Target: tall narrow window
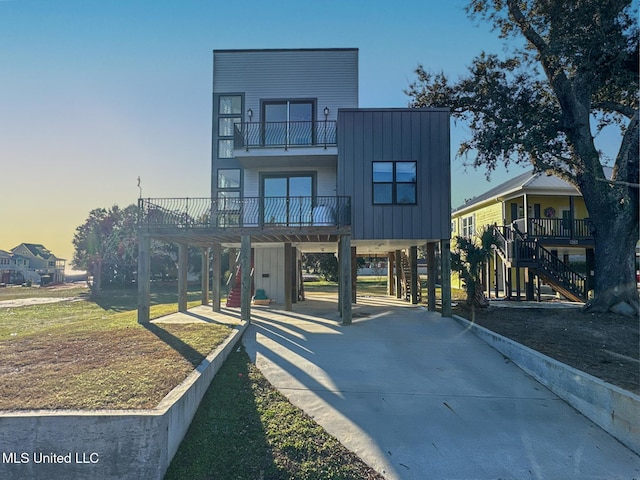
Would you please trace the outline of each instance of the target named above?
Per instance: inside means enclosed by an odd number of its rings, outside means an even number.
[[[381,205],[387,204],[408,205],[415,205],[417,202],[417,162],[407,162],[400,161],[396,162],[373,162],[373,203]]]
[[[242,95],[220,95],[218,98],[218,114],[217,123],[218,143],[217,147],[218,153],[218,158],[233,158],[235,126],[241,123],[242,99]]]

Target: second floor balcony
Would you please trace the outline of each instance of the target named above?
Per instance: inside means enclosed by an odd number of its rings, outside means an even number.
[[[515,221],[514,224],[519,231],[531,238],[536,238],[548,243],[567,244],[587,244],[593,242],[592,223],[587,219],[549,218],[530,218],[526,219],[522,218]]]
[[[176,229],[185,230],[223,230],[244,229],[260,231],[269,230],[275,232],[296,229],[301,231],[305,229],[323,229],[330,231],[342,229],[351,225],[351,206],[350,197],[333,196],[329,197],[315,196],[311,197],[247,197],[212,199],[208,198],[139,198],[139,227],[150,230]]]
[[[237,123],[234,128],[234,155],[245,167],[253,167],[260,166],[265,157],[269,157],[269,164],[273,166],[295,166],[300,165],[300,159],[304,158],[316,165],[335,165],[337,161],[336,121],[330,120],[319,120],[315,121],[257,122],[249,122]]]

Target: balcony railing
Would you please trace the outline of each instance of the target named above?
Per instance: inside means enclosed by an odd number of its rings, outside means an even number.
[[[524,233],[526,232],[530,237],[543,238],[568,239],[574,239],[576,240],[593,238],[593,227],[591,221],[586,219],[579,220],[575,220],[551,218],[529,218],[526,230],[525,227],[525,219],[520,219],[515,222],[519,230]]]
[[[350,197],[338,196],[329,197],[246,197],[213,199],[207,198],[147,198],[139,199],[139,226],[149,228],[229,228],[252,227],[266,228],[273,227],[299,227],[326,226],[340,227],[351,225],[351,216]]]
[[[278,122],[253,122],[237,123],[234,128],[234,147],[248,150],[252,148],[281,147],[279,148],[318,146],[325,147],[336,145],[336,121],[300,121]]]

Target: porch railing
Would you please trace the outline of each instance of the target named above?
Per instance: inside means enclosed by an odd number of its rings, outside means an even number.
[[[234,147],[246,149],[260,147],[282,147],[286,149],[290,147],[317,146],[327,147],[336,145],[336,121],[300,121],[278,122],[247,122],[234,124]]]
[[[519,219],[514,222],[521,232],[526,233],[529,237],[544,238],[571,239],[591,239],[593,236],[593,229],[592,222],[587,219],[576,220],[552,218],[528,218],[527,227],[525,230],[525,219]]]
[[[317,196],[313,197],[227,197],[218,199],[204,198],[139,198],[139,226],[149,228],[192,228],[277,227],[344,226],[351,225],[351,213],[350,196]]]

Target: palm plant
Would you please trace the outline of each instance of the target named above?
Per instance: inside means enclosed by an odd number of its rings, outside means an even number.
[[[488,226],[478,232],[472,238],[457,236],[455,238],[456,246],[451,255],[451,269],[458,272],[463,281],[463,285],[467,294],[467,304],[477,307],[488,307],[488,300],[485,295],[482,286],[482,273],[493,252],[493,248],[497,243],[497,237],[493,228]]]

